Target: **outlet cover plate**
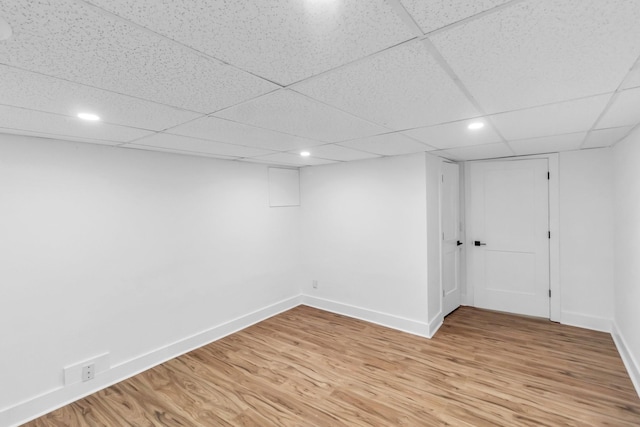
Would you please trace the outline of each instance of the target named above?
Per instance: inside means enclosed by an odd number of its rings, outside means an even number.
[[[102,372],[106,371],[110,368],[109,359],[109,353],[105,353],[100,355],[87,359],[64,368],[64,382],[65,386],[76,383],[82,382],[83,367],[92,364],[95,366],[94,375],[95,376]]]

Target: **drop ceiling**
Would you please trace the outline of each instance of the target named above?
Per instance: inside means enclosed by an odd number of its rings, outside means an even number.
[[[640,121],[640,0],[263,0],[2,0],[0,16],[13,29],[8,39],[0,41],[0,133],[31,135],[89,143],[288,166],[316,165],[427,151],[452,160],[468,160],[605,147],[623,139]],[[91,112],[103,118],[98,123],[78,120],[78,112]],[[486,126],[473,132],[466,127],[474,121]],[[312,154],[301,158],[302,149]]]

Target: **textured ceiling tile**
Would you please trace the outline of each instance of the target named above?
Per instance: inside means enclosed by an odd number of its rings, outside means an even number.
[[[611,98],[612,94],[608,94],[571,101],[504,113],[491,116],[491,120],[507,140],[533,138],[551,135],[588,131],[593,125]]]
[[[378,155],[348,148],[339,145],[331,144],[314,147],[308,150],[312,157],[331,160],[344,161],[349,161],[374,158],[379,157]]]
[[[464,161],[464,160],[460,158],[456,158],[456,157],[448,153],[444,150],[437,150],[439,151],[435,151],[429,152],[429,155],[436,156],[441,158],[447,161],[456,162],[460,162]]]
[[[640,87],[640,64],[637,64],[629,73],[622,84],[621,88],[626,89]]]
[[[640,53],[640,2],[633,0],[606,1],[596,0],[531,0],[518,3],[434,35],[430,38],[462,81],[489,114],[615,91]]]
[[[590,132],[581,148],[590,148],[607,147],[619,141],[627,135],[633,129],[632,125],[627,127],[623,127],[595,130]]]
[[[387,132],[388,130],[342,112],[289,90],[280,90],[240,105],[235,106],[216,114],[216,116],[243,123],[286,133],[310,139],[328,142],[334,142]]]
[[[248,158],[238,159],[238,161],[246,163],[253,163],[262,165],[279,166],[291,169],[296,169],[300,167],[300,165],[291,164],[291,163],[277,161],[271,160],[263,160],[259,158]]]
[[[431,0],[427,1],[423,0],[401,0],[401,2],[419,25],[423,32],[427,33],[446,26],[461,20],[509,2],[510,0]]]
[[[509,144],[517,155],[525,155],[543,153],[549,153],[575,150],[579,149],[587,134],[586,132],[579,132],[570,134],[549,136],[545,137],[513,141],[509,141]]]
[[[247,146],[280,151],[287,151],[306,148],[325,143],[323,142],[311,140],[296,136],[255,127],[215,117],[204,117],[165,131],[169,133]]]
[[[434,148],[421,143],[398,133],[391,133],[389,134],[379,135],[340,143],[339,145],[363,151],[386,156],[400,155],[433,150]]]
[[[464,160],[463,158],[454,156],[454,155],[450,153],[446,150],[437,150],[429,152],[429,155],[431,155],[439,157],[449,161],[458,162],[463,162]]]
[[[116,124],[154,130],[160,130],[197,118],[199,114],[103,90],[81,85],[63,80],[0,65],[0,104],[8,105],[66,115],[74,117],[80,112],[89,112],[99,115],[105,123]]]
[[[199,0],[185,1],[163,0],[145,0],[133,2],[126,0],[90,0],[95,4],[155,31],[236,66],[282,84],[292,83],[386,48],[413,37],[411,32],[389,6],[382,0],[354,1],[276,0],[265,1],[243,0]]]
[[[248,160],[264,163],[270,163],[287,165],[298,166],[320,165],[325,164],[336,163],[336,161],[311,157],[303,157],[297,154],[287,153],[278,153],[264,156],[254,157]]]
[[[502,141],[501,137],[497,134],[485,120],[479,119],[474,120],[466,120],[434,126],[414,129],[401,133],[419,140],[433,147],[440,149],[444,149],[464,146],[488,144]],[[483,128],[476,130],[467,129],[470,123],[481,122],[486,124]]]
[[[163,152],[167,153],[203,157],[207,157],[225,160],[234,160],[239,159],[238,157],[219,155],[208,153],[196,152],[192,151],[172,149],[160,147],[134,144],[126,144],[121,146],[118,148],[133,149],[148,151]]]
[[[1,6],[5,18],[14,28],[14,36],[0,45],[0,62],[49,75],[190,110],[209,113],[275,89],[275,85],[217,61],[205,57],[163,38],[107,15],[84,3],[70,0],[14,0]]]
[[[493,143],[495,144],[490,144],[464,147],[445,150],[441,152],[437,152],[438,155],[461,161],[475,160],[506,157],[513,156],[512,152],[505,143]]]
[[[296,85],[293,89],[311,97],[379,124],[397,130],[429,125],[477,116],[479,113],[430,54],[422,42],[416,41],[391,49],[359,62]]]
[[[150,146],[175,150],[197,152],[222,156],[241,157],[247,157],[263,155],[273,153],[272,151],[249,147],[186,137],[182,136],[159,133],[136,141],[134,142],[138,145]]]
[[[119,145],[123,142],[113,141],[109,141],[97,139],[76,137],[71,136],[67,135],[58,135],[41,132],[30,131],[28,130],[14,129],[4,128],[0,127],[0,134],[7,134],[29,136],[41,138],[60,140],[67,141],[87,143],[106,145]]]
[[[99,122],[89,122],[76,118],[71,117],[0,105],[0,127],[10,129],[50,134],[62,139],[66,137],[119,142],[128,142],[151,134],[153,132]]]
[[[640,123],[640,88],[636,88],[623,91],[616,94],[612,104],[602,118],[597,124],[597,129],[630,126]]]

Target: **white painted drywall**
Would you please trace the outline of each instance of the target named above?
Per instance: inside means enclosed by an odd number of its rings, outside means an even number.
[[[384,158],[306,168],[301,170],[301,223],[303,247],[303,293],[313,298],[315,302],[319,300],[330,301],[354,313],[379,314],[381,319],[392,317],[407,319],[425,325],[428,320],[428,303],[427,198],[425,153],[412,155]],[[312,287],[312,280],[318,280],[318,289]]]
[[[636,128],[632,134],[613,148],[614,160],[613,164],[615,197],[614,206],[615,235],[614,239],[615,251],[615,297],[614,308],[617,343],[640,396],[640,128]]]
[[[300,206],[300,201],[299,174],[299,169],[291,169],[268,167],[269,191],[269,203],[271,207],[283,207]]]
[[[108,351],[112,365],[146,367],[148,353],[161,358],[154,351],[192,338],[219,325],[242,325],[233,320],[253,313],[297,295],[300,289],[317,305],[428,335],[440,311],[438,189],[440,159],[421,154],[305,168],[301,173],[302,207],[289,209],[270,209],[267,166],[33,138],[2,135],[0,141],[0,334],[2,341],[0,356],[0,410],[63,386],[62,368]],[[618,328],[636,365],[640,355],[638,326],[640,217],[639,182],[640,136],[638,132],[614,149],[613,167],[609,149],[561,154],[561,190],[562,300],[564,317],[576,323],[610,319],[614,312]],[[612,219],[615,215],[616,293],[615,304],[612,291]],[[611,182],[615,174],[615,214],[612,210]],[[318,280],[318,289],[312,289],[312,280]]]
[[[613,275],[614,261],[613,238],[613,172],[612,153],[609,148],[559,153],[560,227],[560,272],[561,294],[561,322],[610,332],[613,315]]]
[[[63,367],[108,352],[112,366],[121,364],[300,293],[295,269],[299,262],[298,237],[298,208],[269,209],[267,167],[261,165],[0,134],[0,411],[63,386]]]

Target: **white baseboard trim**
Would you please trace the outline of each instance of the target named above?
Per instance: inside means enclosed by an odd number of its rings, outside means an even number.
[[[609,333],[612,331],[612,319],[587,315],[581,313],[561,311],[560,323],[566,325],[579,327]]]
[[[435,317],[435,318],[430,321],[429,322],[429,338],[433,338],[433,337],[443,324],[444,318],[441,311],[440,313],[439,312]]]
[[[111,367],[107,371],[96,374],[95,379],[88,382],[82,382],[60,387],[0,411],[0,426],[17,426],[126,379],[176,357],[229,335],[301,304],[301,296],[299,295],[281,301],[224,323],[143,355]]]
[[[350,305],[334,301],[302,294],[302,304],[319,309],[373,323],[412,334],[427,338],[431,338],[440,326],[437,322],[437,317],[433,325],[377,311]]]
[[[631,352],[615,321],[613,321],[611,334],[620,355],[638,395],[640,398],[640,364]]]

